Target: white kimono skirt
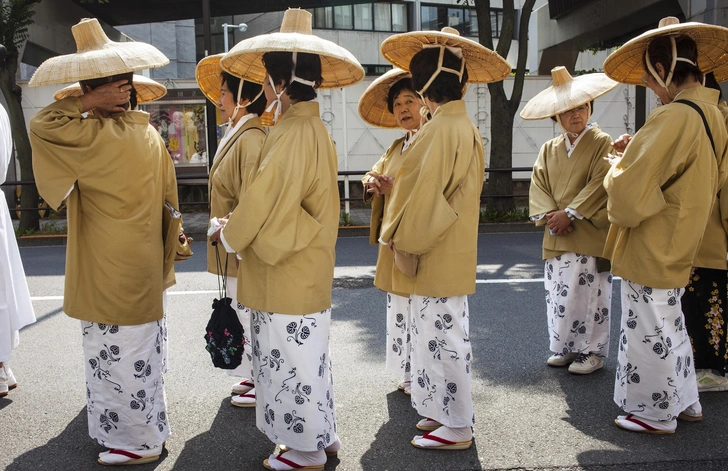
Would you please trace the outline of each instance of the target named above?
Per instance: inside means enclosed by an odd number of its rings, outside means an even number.
[[[675,420],[680,413],[699,400],[691,344],[685,325],[681,305],[682,287],[669,290],[649,288],[623,279],[621,286],[622,313],[619,344],[618,361],[614,392],[614,402],[625,411],[640,417],[658,421]]]
[[[460,428],[472,426],[475,422],[472,398],[471,375],[472,350],[469,338],[469,312],[467,296],[440,298],[411,295],[411,340],[412,344],[411,363],[413,380],[411,388],[411,399],[412,405],[422,417],[430,418],[450,428]]]
[[[243,353],[241,363],[238,367],[232,370],[225,370],[229,376],[240,377],[248,379],[253,378],[252,354],[251,339],[250,333],[251,331],[251,311],[247,308],[237,301],[237,282],[236,278],[228,277],[227,286],[227,296],[233,300],[232,306],[234,307],[238,318],[244,330],[243,336],[244,340]]]
[[[291,315],[251,310],[252,330],[254,381],[256,385],[256,425],[272,442],[285,444],[292,449],[305,452],[322,450],[337,440],[332,371],[329,343],[331,308],[320,312],[303,315]]]
[[[166,370],[167,340],[166,317],[160,320],[140,325],[128,326],[110,325],[81,321],[85,363],[88,422],[89,435],[101,445],[111,449],[122,449],[128,451],[139,451],[157,449],[161,453],[163,443],[170,434],[167,413],[163,374]]]
[[[410,309],[410,298],[397,295],[391,293],[387,293],[386,324],[386,359],[385,368],[388,372],[399,375],[406,382],[411,381],[411,362],[410,358],[411,350],[411,341],[410,326],[411,322]]]
[[[25,326],[34,323],[36,319],[32,305],[23,267],[9,211],[4,192],[0,191],[0,261],[0,323],[0,362],[8,362],[11,357],[11,352],[19,343],[19,330]],[[5,182],[7,172],[12,156],[12,138],[9,120],[5,109],[0,105],[0,183]]]
[[[593,353],[600,357],[607,357],[609,352],[610,314],[612,291],[612,276],[609,272],[597,273],[596,257],[570,252],[545,260],[545,282],[548,326],[550,350],[555,353]]]

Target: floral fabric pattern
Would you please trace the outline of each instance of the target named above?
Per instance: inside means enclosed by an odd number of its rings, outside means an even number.
[[[701,268],[692,268],[690,279],[682,298],[682,308],[685,318],[686,327],[690,336],[694,357],[696,369],[713,369],[724,375],[728,358],[726,329],[724,309],[728,302],[728,272],[724,270]]]
[[[597,272],[596,257],[582,255],[575,253],[566,253],[545,261],[545,281],[548,327],[550,350],[555,353],[593,353],[601,357],[607,357],[609,352],[610,324],[610,313],[612,293],[612,274]]]
[[[615,382],[614,401],[625,412],[656,421],[668,421],[676,419],[680,413],[699,399],[691,345],[684,323],[680,300],[683,289],[655,289],[622,279],[621,288],[622,314],[620,331],[618,359]]]
[[[85,362],[87,406],[89,435],[101,445],[110,448],[132,451],[159,449],[170,434],[167,413],[163,374],[166,370],[167,340],[166,317],[161,320],[134,326],[122,326],[101,324],[81,321]]]
[[[472,349],[469,338],[469,312],[467,296],[440,298],[411,295],[411,341],[412,345],[411,360],[412,375],[411,398],[412,405],[422,417],[428,417],[448,427],[459,428],[471,426],[475,422],[472,400],[471,375]]]
[[[403,377],[404,381],[410,381],[411,375],[411,339],[410,326],[411,322],[410,309],[410,298],[400,296],[395,294],[387,293],[386,324],[386,371]]]
[[[251,335],[254,375],[253,379],[256,385],[256,425],[273,443],[282,443],[295,450],[302,451],[315,451],[323,449],[337,440],[331,356],[329,349],[329,336],[331,312],[330,308],[322,312],[300,316],[251,310],[253,330]]]

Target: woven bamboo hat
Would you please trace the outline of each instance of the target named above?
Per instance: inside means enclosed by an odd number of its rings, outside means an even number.
[[[552,117],[587,103],[605,94],[619,84],[602,73],[592,73],[573,78],[564,66],[558,66],[551,70],[552,78],[552,85],[535,96],[526,104],[520,114],[521,118],[528,120],[538,120]]]
[[[220,62],[225,53],[211,55],[204,58],[197,64],[195,72],[195,77],[199,87],[208,100],[217,106],[217,104],[220,98],[221,76],[223,69]],[[242,77],[241,80],[262,84],[263,83],[248,77]],[[228,72],[235,76],[239,76],[236,73]]]
[[[167,94],[167,90],[165,86],[151,79],[144,76],[135,74],[133,77],[133,86],[137,93],[137,102],[142,103],[154,101],[163,97]],[[79,82],[58,90],[54,95],[54,99],[59,100],[71,96],[81,96],[81,86]]]
[[[367,123],[373,126],[384,128],[397,128],[399,127],[393,114],[389,111],[388,102],[388,97],[391,87],[399,81],[406,78],[411,78],[411,74],[404,70],[397,68],[393,68],[372,82],[360,98],[358,105],[358,111],[361,118]]]
[[[330,41],[314,36],[312,32],[312,16],[308,11],[297,9],[290,9],[285,12],[279,32],[260,35],[241,41],[222,57],[221,64],[223,69],[237,76],[247,77],[253,82],[262,83],[267,74],[261,57],[267,52],[301,52],[319,55],[321,62],[323,81],[319,88],[321,89],[345,87],[357,83],[364,78],[364,70],[354,56],[347,50]]]
[[[105,77],[146,69],[161,67],[169,63],[169,59],[155,47],[141,42],[115,42],[110,40],[103,31],[97,19],[84,19],[72,27],[72,31],[77,47],[77,53],[53,57],[43,62],[36,71],[29,82],[29,86],[40,86],[66,83]]]
[[[676,17],[666,17],[661,20],[657,28],[650,30],[631,40],[608,56],[604,64],[604,70],[607,75],[618,82],[644,86],[642,79],[647,72],[644,66],[645,53],[651,41],[659,36],[668,36],[687,35],[695,41],[698,49],[698,66],[701,72],[705,73],[713,71],[722,65],[728,62],[728,28],[695,22],[680,23]]]
[[[396,67],[409,71],[409,65],[412,57],[425,47],[432,45],[439,45],[448,47],[459,48],[466,63],[469,83],[487,83],[500,81],[506,78],[511,72],[512,68],[510,64],[497,53],[474,41],[460,36],[456,28],[446,27],[439,31],[418,31],[398,34],[388,37],[382,44],[380,49],[383,56]]]

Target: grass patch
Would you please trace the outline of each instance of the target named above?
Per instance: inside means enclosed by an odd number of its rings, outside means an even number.
[[[63,224],[58,221],[56,213],[51,212],[46,222],[41,221],[40,230],[34,228],[24,229],[19,228],[14,230],[17,237],[43,235],[52,235],[67,234],[68,229],[67,224]]]
[[[354,226],[354,222],[352,217],[350,213],[342,211],[340,214],[340,218],[339,223],[340,226]]]
[[[494,209],[482,208],[480,211],[480,223],[492,223],[515,222],[525,222],[529,221],[529,216],[528,209],[524,208],[518,208],[511,211],[505,212]]]

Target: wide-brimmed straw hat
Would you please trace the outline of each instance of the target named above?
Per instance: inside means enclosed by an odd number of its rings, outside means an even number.
[[[638,85],[646,85],[641,81],[647,72],[644,66],[645,53],[651,41],[660,36],[683,35],[688,36],[695,41],[698,51],[698,60],[697,64],[701,72],[706,73],[713,71],[728,61],[728,28],[695,22],[680,23],[676,17],[665,17],[660,22],[658,28],[650,30],[629,41],[608,56],[604,63],[604,72],[611,78],[622,83]]]
[[[165,86],[145,76],[135,74],[133,77],[133,85],[137,95],[137,102],[142,103],[154,101],[163,97],[167,94],[167,90]],[[80,82],[58,90],[54,95],[54,99],[59,100],[71,96],[80,96],[82,95]]]
[[[222,57],[221,64],[223,69],[237,76],[248,77],[253,81],[262,83],[267,75],[262,59],[265,52],[291,52],[316,54],[320,57],[323,81],[319,88],[323,89],[345,87],[357,83],[364,78],[364,70],[354,56],[347,50],[330,41],[314,36],[312,32],[312,16],[308,11],[297,9],[290,9],[285,12],[279,32],[261,35],[241,41]]]
[[[221,60],[225,53],[211,55],[204,58],[197,64],[195,72],[195,78],[200,89],[207,98],[210,101],[217,106],[221,94],[220,90],[221,86],[221,74],[223,71],[221,64]],[[262,84],[262,81],[252,79],[246,76],[241,78],[241,80]],[[237,77],[238,75],[232,72],[228,72]]]
[[[36,71],[28,83],[31,87],[66,83],[105,77],[147,69],[161,67],[169,63],[169,59],[155,47],[145,43],[132,41],[126,42],[115,42],[110,40],[102,30],[97,19],[84,19],[72,27],[72,31],[77,47],[77,53],[53,57],[43,62]]]
[[[358,105],[358,111],[361,118],[367,123],[373,126],[384,128],[397,128],[399,127],[393,114],[389,111],[388,102],[388,97],[391,87],[399,81],[406,78],[411,78],[411,74],[404,70],[397,68],[393,68],[372,82],[360,98]]]
[[[465,59],[469,83],[487,83],[500,81],[506,78],[512,71],[511,65],[497,53],[474,41],[460,36],[457,30],[448,26],[439,31],[417,31],[398,34],[388,37],[382,44],[380,49],[383,56],[396,67],[409,71],[409,65],[412,57],[428,45],[439,45],[461,49],[463,58]]]
[[[552,85],[535,96],[526,104],[520,114],[521,118],[528,120],[538,120],[552,117],[592,101],[608,92],[617,86],[618,82],[611,79],[603,73],[591,73],[573,78],[564,66],[558,66],[551,70],[552,78]]]

